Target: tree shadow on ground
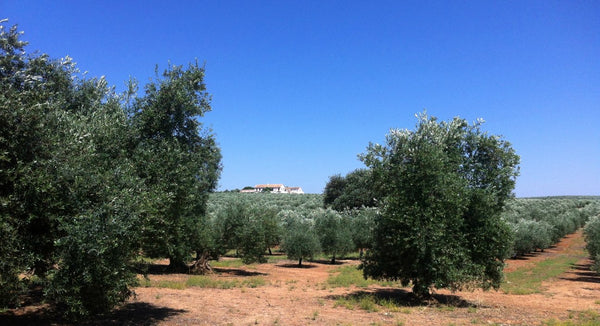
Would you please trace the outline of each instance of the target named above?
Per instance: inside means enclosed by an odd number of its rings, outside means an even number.
[[[190,272],[184,273],[170,270],[167,265],[150,263],[140,268],[136,268],[136,272],[139,274],[148,275],[162,275],[175,274],[198,275],[203,275]],[[268,274],[258,272],[249,271],[242,269],[222,267],[212,267],[212,271],[217,274],[229,274],[237,276],[263,276]],[[212,275],[209,271],[206,275]]]
[[[236,276],[264,276],[268,275],[267,273],[257,272],[240,269],[232,268],[213,267],[212,270],[218,274],[228,274]]]
[[[134,270],[136,273],[141,274],[158,275],[171,274],[175,273],[171,270],[170,270],[168,265],[153,263],[140,263],[135,265]]]
[[[89,322],[81,324],[84,325],[155,325],[173,316],[187,312],[186,310],[155,306],[155,305],[143,302],[136,302],[126,304],[111,314]]]
[[[166,308],[168,307],[159,307],[148,303],[140,302],[134,302],[123,305],[109,314],[94,317],[89,320],[74,323],[69,322],[63,318],[54,310],[48,306],[38,306],[37,308],[25,307],[27,311],[15,313],[13,310],[6,313],[0,314],[0,325],[25,325],[29,326],[40,325],[44,326],[49,325],[57,326],[64,325],[83,325],[87,326],[104,325],[114,326],[121,325],[155,325],[173,316],[186,312],[185,310]]]
[[[562,280],[581,282],[596,283],[600,283],[600,274],[597,273],[591,270],[591,264],[574,264],[572,268],[575,272],[572,273],[576,275],[575,277],[561,277]]]
[[[358,301],[366,297],[372,296],[376,304],[377,303],[386,302],[387,304],[391,303],[396,306],[401,307],[437,306],[436,305],[450,306],[457,308],[482,308],[483,306],[467,301],[456,295],[448,294],[433,294],[430,298],[424,299],[416,297],[412,292],[404,289],[375,289],[377,290],[368,291],[362,290],[343,295],[330,295],[325,298],[334,300],[343,299]]]
[[[304,263],[303,265],[299,265],[296,263],[289,263],[285,264],[280,264],[276,265],[277,267],[290,268],[305,269],[316,268],[317,266],[313,264],[308,264]]]
[[[337,260],[336,261],[332,263],[331,260],[325,259],[319,259],[317,260],[311,260],[311,262],[319,264],[330,265],[343,265],[344,263],[343,261]]]
[[[509,258],[507,261],[514,260],[528,260],[532,258],[536,258],[536,257],[545,255],[550,254],[552,253],[547,250],[552,249],[556,249],[558,245],[554,244],[556,245],[552,245],[547,248],[543,249],[536,249],[532,252],[520,254],[517,255]]]

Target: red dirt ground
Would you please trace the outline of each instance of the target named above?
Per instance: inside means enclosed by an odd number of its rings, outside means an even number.
[[[190,287],[183,290],[149,287],[135,289],[137,296],[115,313],[90,324],[135,325],[347,325],[485,325],[491,324],[510,325],[536,325],[551,318],[565,320],[579,311],[600,311],[600,277],[589,270],[590,261],[585,256],[581,231],[565,238],[553,248],[522,258],[508,261],[506,271],[511,271],[560,254],[566,254],[578,257],[579,261],[572,269],[556,278],[544,283],[542,293],[526,295],[511,295],[498,291],[451,292],[443,290],[436,293],[437,303],[416,305],[410,298],[410,290],[377,286],[365,288],[331,288],[325,285],[331,271],[340,266],[320,263],[310,263],[304,268],[290,267],[295,262],[281,261],[275,264],[256,265],[251,268],[224,268],[212,278],[243,279],[249,275],[259,275],[266,280],[266,285],[253,288],[211,289]],[[389,297],[406,304],[397,311],[390,311],[380,306],[377,312],[370,312],[357,308],[352,310],[336,305],[336,298],[364,292],[371,293],[377,296]],[[14,311],[0,316],[0,325],[4,315],[6,323],[59,324],[36,314],[36,309],[30,307]],[[152,280],[182,278],[186,275],[149,275]],[[343,264],[357,264],[357,261],[343,261]]]

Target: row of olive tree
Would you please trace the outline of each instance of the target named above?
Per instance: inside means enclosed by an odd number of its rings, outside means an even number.
[[[372,240],[374,222],[377,211],[372,209],[350,210],[341,213],[330,209],[315,210],[304,216],[296,212],[286,211],[282,212],[283,228],[283,234],[281,247],[290,259],[297,259],[300,266],[305,258],[312,259],[315,254],[322,253],[331,257],[331,263],[336,264],[336,258],[340,258],[358,249],[362,251],[369,246]]]
[[[231,196],[229,202],[221,199],[219,207],[213,207],[211,214],[211,224],[213,240],[216,249],[206,254],[208,258],[217,259],[226,252],[233,250],[245,263],[260,262],[266,262],[265,256],[274,247],[280,245],[280,249],[287,254],[288,258],[298,260],[300,266],[303,260],[311,259],[317,254],[321,252],[331,257],[332,264],[339,258],[357,249],[367,248],[370,242],[371,233],[374,217],[378,213],[373,209],[350,210],[343,212],[339,212],[329,209],[281,209],[273,205],[267,205],[263,202],[253,202],[257,197]],[[205,268],[210,270],[210,265]]]
[[[538,250],[543,250],[558,242],[562,238],[568,234],[572,233],[583,226],[589,218],[600,212],[600,201],[583,198],[524,198],[509,202],[503,214],[504,219],[509,223],[514,235],[512,251],[513,256],[526,254]]]
[[[586,243],[586,248],[594,262],[593,268],[596,272],[600,273],[600,215],[597,215],[590,218],[586,224],[584,228],[584,232]]]
[[[134,81],[125,94],[118,94],[101,78],[87,79],[69,58],[54,60],[43,54],[28,55],[16,25],[6,30],[3,20],[0,25],[0,234],[0,306],[14,306],[27,281],[19,278],[21,274],[35,274],[43,281],[46,298],[72,319],[108,311],[131,295],[130,287],[135,280],[130,260],[140,251],[152,256],[169,257],[173,268],[181,268],[189,261],[190,252],[203,250],[202,236],[206,222],[205,214],[207,195],[216,185],[220,170],[220,151],[213,136],[202,129],[199,118],[210,109],[210,98],[204,83],[204,69],[196,64],[186,67],[172,66],[145,86],[143,96],[138,96]]]
[[[317,209],[323,206],[322,194],[301,194],[303,195],[293,194],[265,193],[246,193],[224,192],[215,192],[210,194],[207,206],[209,213],[214,212],[225,206],[229,205],[233,202],[248,202],[264,208],[273,209],[278,212],[282,210],[299,210],[304,211]]]

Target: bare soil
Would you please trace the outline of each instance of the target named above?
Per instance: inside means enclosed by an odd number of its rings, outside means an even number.
[[[325,285],[331,271],[341,266],[317,262],[308,263],[302,268],[296,267],[296,262],[284,260],[273,264],[264,264],[238,268],[222,268],[211,277],[227,279],[241,279],[258,275],[266,279],[266,284],[255,288],[208,289],[196,287],[190,287],[183,290],[151,287],[135,289],[136,296],[113,314],[88,323],[94,325],[332,325],[485,325],[491,324],[512,325],[538,325],[550,319],[567,320],[577,312],[589,310],[600,311],[600,276],[590,271],[590,262],[583,249],[582,234],[578,232],[567,237],[551,249],[508,261],[506,271],[511,271],[560,254],[572,255],[580,260],[568,272],[544,283],[542,293],[526,295],[511,295],[498,291],[451,292],[442,290],[435,294],[435,302],[419,303],[413,300],[409,289],[375,286],[364,288],[332,288]],[[336,299],[361,293],[371,293],[378,297],[391,298],[403,307],[392,312],[381,306],[375,313],[357,308],[350,310],[342,306],[336,306]],[[43,305],[23,308],[0,315],[0,324],[62,324],[60,320],[51,317]],[[150,279],[181,279],[186,275],[168,274],[152,274]],[[342,265],[359,264],[352,260],[343,260]]]

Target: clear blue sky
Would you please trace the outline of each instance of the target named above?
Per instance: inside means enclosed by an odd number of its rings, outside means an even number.
[[[600,1],[321,1],[0,1],[0,18],[9,18],[9,24],[19,24],[32,51],[37,49],[57,58],[69,55],[91,76],[104,76],[120,90],[131,75],[144,84],[154,73],[155,64],[164,69],[168,61],[183,65],[196,59],[206,63],[206,82],[213,99],[213,110],[203,120],[206,126],[212,128],[223,151],[223,170],[219,189],[232,189],[260,183],[282,183],[314,193],[321,192],[330,176],[364,166],[356,158],[370,142],[381,142],[390,128],[414,128],[416,121],[414,114],[423,110],[444,120],[459,116],[471,121],[480,117],[486,119],[485,130],[502,135],[513,144],[522,161],[515,192],[519,196],[574,195],[600,195]]]

